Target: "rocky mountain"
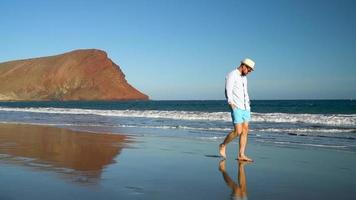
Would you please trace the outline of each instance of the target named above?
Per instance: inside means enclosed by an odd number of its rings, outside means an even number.
[[[88,49],[84,50],[77,50],[58,55],[45,57],[5,62],[0,64],[0,101],[40,101],[57,100],[61,101],[72,100],[147,100],[148,96],[142,93],[129,84],[119,66],[109,59],[106,52],[95,49]]]

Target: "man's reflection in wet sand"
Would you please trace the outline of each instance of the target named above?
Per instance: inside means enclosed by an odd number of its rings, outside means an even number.
[[[122,149],[127,143],[127,137],[123,135],[90,133],[74,131],[60,128],[41,126],[28,125],[8,124],[0,124],[0,160],[7,163],[29,167],[33,169],[58,172],[63,177],[68,178],[72,181],[82,183],[94,183],[100,180],[101,174],[104,168],[108,165],[113,163],[116,156],[119,155]]]
[[[249,163],[250,162],[242,161],[238,161],[238,181],[237,183],[233,181],[227,173],[225,168],[225,164],[226,160],[225,159],[219,162],[219,169],[222,173],[224,179],[226,183],[232,190],[232,195],[231,193],[232,199],[236,199],[247,200],[247,192],[246,177],[244,169],[245,164]]]

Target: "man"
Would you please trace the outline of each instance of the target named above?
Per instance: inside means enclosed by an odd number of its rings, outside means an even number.
[[[228,134],[223,142],[219,147],[219,152],[222,157],[226,158],[225,150],[228,143],[238,136],[240,136],[239,145],[239,153],[237,159],[241,161],[247,161],[251,162],[254,161],[245,155],[245,150],[247,143],[247,137],[249,129],[250,113],[250,105],[249,96],[247,90],[247,80],[246,76],[255,69],[255,62],[248,58],[242,60],[240,66],[236,69],[230,72],[226,77],[225,93],[229,106],[231,110],[232,121],[234,126],[234,130]]]

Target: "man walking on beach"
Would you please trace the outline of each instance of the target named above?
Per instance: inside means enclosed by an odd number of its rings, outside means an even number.
[[[253,160],[249,158],[245,155],[245,150],[247,143],[247,138],[249,130],[250,112],[250,103],[249,96],[247,90],[247,80],[246,76],[255,69],[255,62],[248,58],[242,60],[240,66],[232,71],[226,76],[225,93],[231,112],[232,121],[234,126],[234,130],[228,134],[223,142],[219,146],[219,152],[222,157],[226,159],[225,149],[226,151],[226,145],[238,136],[240,136],[239,145],[239,149],[238,160],[243,161],[247,161],[252,162]]]

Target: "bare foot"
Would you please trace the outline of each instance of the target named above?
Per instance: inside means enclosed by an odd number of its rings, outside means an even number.
[[[225,149],[226,148],[224,144],[220,144],[219,147],[219,152],[221,156],[225,159],[226,158]]]
[[[249,164],[252,162],[240,160],[237,160],[239,167],[244,167],[244,166]]]
[[[244,156],[240,156],[236,159],[240,161],[253,162],[253,160],[252,159],[247,157],[248,156],[242,155]]]
[[[219,164],[219,170],[221,171],[225,171],[225,159],[224,159],[220,161]]]

